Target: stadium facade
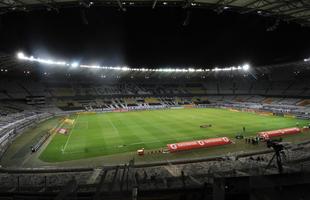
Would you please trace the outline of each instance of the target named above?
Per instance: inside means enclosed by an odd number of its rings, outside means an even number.
[[[1,69],[0,91],[1,107],[1,157],[6,155],[11,144],[26,130],[52,117],[86,111],[100,113],[104,112],[137,110],[164,109],[183,107],[206,107],[227,108],[237,110],[254,110],[258,112],[267,112],[276,115],[289,115],[302,119],[310,119],[310,103],[309,66],[308,62],[304,61],[273,66],[253,67],[249,70],[236,71],[232,70],[227,71],[179,72],[174,71],[160,72],[150,70],[132,71],[118,71],[106,69],[65,69],[57,67],[18,61],[9,57],[11,62],[1,59],[8,64]],[[74,164],[64,167],[46,167],[42,166],[38,168],[13,167],[1,167],[1,195],[5,198],[11,198],[16,195],[22,198],[37,198],[43,195],[46,199],[59,198],[79,198],[83,199],[104,198],[113,199],[122,197],[128,200],[132,195],[147,199],[160,191],[164,192],[167,199],[179,199],[183,195],[190,199],[204,199],[208,198],[223,199],[227,196],[247,199],[267,195],[263,191],[273,189],[280,186],[275,183],[278,179],[287,180],[282,182],[282,187],[294,187],[291,185],[301,184],[301,188],[306,187],[310,180],[305,175],[303,179],[295,179],[291,176],[297,177],[308,171],[309,143],[306,139],[295,143],[285,144],[285,154],[290,155],[283,160],[283,170],[288,175],[277,177],[279,165],[269,162],[274,156],[275,149],[267,149],[251,152],[240,152],[218,156],[211,156],[192,159],[181,159],[143,163],[135,163],[135,159],[127,163],[112,165],[105,164],[94,167],[84,167]],[[254,186],[263,181],[270,181],[263,188]],[[35,148],[40,148],[46,140],[42,139]],[[180,189],[184,191],[181,196],[176,194]],[[294,192],[302,190],[294,188]],[[289,195],[284,199],[293,197]],[[250,186],[244,188],[244,184]]]
[[[309,199],[310,122],[310,58],[276,65],[252,66],[248,63],[232,66],[104,66],[37,58],[19,52],[17,56],[0,53],[0,199],[198,199]],[[54,14],[72,9],[79,10],[83,25],[89,24],[86,12],[99,7],[117,8],[122,14],[132,7],[140,7],[153,9],[170,7],[181,9],[185,16],[182,26],[188,28],[192,11],[206,9],[219,15],[230,12],[248,16],[253,15],[270,20],[265,32],[274,32],[283,23],[291,23],[295,26],[309,26],[310,3],[304,0],[281,1],[277,0],[185,0],[162,1],[134,0],[91,1],[87,0],[3,0],[0,4],[0,17],[35,11],[47,11]]]

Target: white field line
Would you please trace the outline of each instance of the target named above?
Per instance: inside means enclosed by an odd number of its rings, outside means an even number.
[[[127,146],[135,145],[140,144],[149,144],[162,142],[161,140],[155,139],[157,140],[152,140],[141,142],[128,144]],[[181,140],[186,140],[184,139],[194,140],[193,137],[187,136],[186,137],[182,137],[168,138],[164,138],[164,140],[176,140],[174,139]],[[107,120],[112,127],[114,131],[118,134],[119,134],[119,131],[118,130],[108,116],[106,116]],[[70,152],[72,151],[66,152],[64,152],[65,148],[67,144],[66,142],[66,144],[64,148],[63,153],[67,153],[71,154],[76,153],[81,153],[85,151],[76,151]],[[70,138],[71,134],[70,132],[69,139],[68,137],[67,142],[68,142]],[[179,141],[175,142],[178,143],[178,142]],[[77,120],[76,118],[76,120],[75,123]],[[205,139],[204,137],[203,139]],[[73,131],[73,128],[72,129]]]
[[[64,122],[60,122],[62,123],[57,124],[51,129],[49,129],[54,131],[51,131],[51,135],[48,139],[43,145],[43,147],[39,149],[40,154],[32,154],[35,155],[41,155],[41,154],[49,144],[52,140],[54,136],[57,132],[58,128],[63,127],[61,126],[65,123]],[[25,160],[22,162],[21,166],[24,166],[30,159],[31,158],[33,157],[31,153],[29,153],[29,157],[28,155]]]
[[[68,137],[64,147],[62,150],[63,154],[64,153],[69,141],[72,134],[75,126],[78,120],[79,116],[80,115],[78,115],[74,122],[74,123],[71,130],[69,134],[69,137]]]
[[[113,128],[115,132],[119,135],[119,131],[118,130],[113,123],[109,118],[108,116],[107,119],[107,120]]]
[[[142,142],[136,143],[132,143],[125,146],[128,146],[140,144],[149,144],[161,142],[161,141],[156,140],[153,140],[149,141]],[[69,151],[65,152],[62,153],[66,154],[71,154],[82,153],[85,151]],[[193,138],[192,137],[180,137],[176,139],[182,139],[180,140],[187,139],[193,140]],[[177,138],[167,138],[164,140],[174,140]],[[178,143],[177,141],[176,143]]]
[[[72,154],[81,153],[85,153],[85,151],[68,151],[66,152],[62,152],[65,154]]]

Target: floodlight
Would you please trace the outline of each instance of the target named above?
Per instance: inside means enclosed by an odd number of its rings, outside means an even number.
[[[121,70],[124,71],[128,71],[131,70],[127,67],[122,67]]]
[[[80,65],[76,62],[74,62],[70,65],[75,68],[79,66]]]
[[[17,58],[20,59],[24,59],[25,57],[24,53],[22,52],[18,52],[17,54]]]
[[[244,71],[248,71],[250,69],[250,65],[248,64],[244,64],[242,67],[242,68]]]
[[[89,65],[85,65],[81,64],[80,66],[79,62],[74,61],[76,62],[69,63],[64,61],[60,61],[48,59],[37,58],[32,56],[28,57],[22,52],[18,52],[16,55],[18,60],[19,59],[24,60],[41,63],[51,65],[70,66],[73,68],[82,67],[80,68],[101,69],[111,70],[122,71],[134,71],[149,72],[153,71],[154,72],[167,72],[165,73],[174,72],[182,73],[187,72],[211,72],[232,71],[241,70],[246,71],[250,70],[250,66],[249,64],[245,64],[240,66],[222,67],[221,68],[217,67],[208,69],[195,69],[195,67],[183,68],[159,68],[155,69],[140,67],[142,68],[132,68],[128,66],[114,66],[116,67],[111,66]],[[306,62],[310,62],[310,58],[305,58],[304,61]]]

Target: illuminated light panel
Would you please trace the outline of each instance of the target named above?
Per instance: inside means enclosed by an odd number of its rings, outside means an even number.
[[[17,53],[17,58],[21,60],[27,60],[32,62],[36,62],[44,64],[54,65],[58,65],[65,66],[66,64],[66,62],[62,61],[54,61],[50,59],[47,59],[35,58],[32,56],[29,57],[25,56],[22,52],[18,52],[20,53]]]
[[[17,54],[17,58],[20,59],[25,59],[25,55],[21,52],[18,52]]]
[[[74,61],[71,65],[71,67],[74,67],[75,68],[79,66],[79,63],[75,62]]]
[[[242,67],[242,68],[244,71],[248,71],[250,68],[249,64],[244,64]]]
[[[44,64],[53,65],[67,66],[77,68],[99,69],[109,70],[122,71],[128,71],[157,72],[169,72],[169,73],[173,72],[184,73],[205,72],[210,72],[231,71],[247,71],[251,68],[249,64],[243,64],[245,65],[235,67],[235,66],[223,68],[220,68],[216,67],[212,69],[196,69],[192,67],[188,68],[158,68],[154,69],[144,68],[131,68],[127,66],[118,66],[114,67],[110,66],[90,65],[80,64],[78,62],[74,62],[70,64],[66,62],[62,61],[55,61],[50,59],[46,59],[36,58],[32,56],[28,57],[22,52],[18,52],[16,57],[20,60],[24,60],[32,62],[36,62]]]

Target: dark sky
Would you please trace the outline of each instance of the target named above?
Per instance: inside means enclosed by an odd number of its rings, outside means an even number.
[[[13,53],[23,49],[28,55],[59,58],[68,61],[79,61],[85,64],[116,65],[128,65],[134,67],[165,67],[188,66],[192,65],[206,67],[213,67],[214,65],[229,66],[248,62],[254,65],[258,65],[294,61],[305,58],[310,56],[310,28],[305,28],[293,23],[289,24],[281,22],[278,28],[271,33],[265,30],[274,23],[274,19],[253,15],[242,15],[227,11],[220,15],[210,10],[200,9],[191,10],[190,24],[184,27],[182,24],[186,16],[186,10],[179,8],[160,8],[153,10],[149,8],[130,8],[125,12],[121,12],[114,8],[91,8],[84,12],[90,24],[86,25],[82,22],[80,8],[60,10],[60,13],[41,11],[26,13],[12,13],[1,16],[0,35],[0,52]]]

